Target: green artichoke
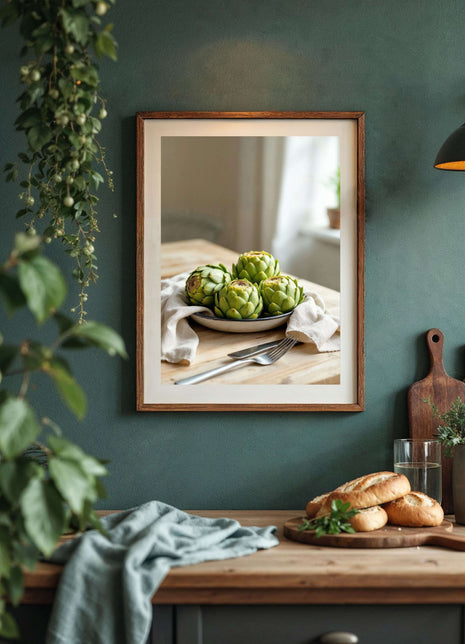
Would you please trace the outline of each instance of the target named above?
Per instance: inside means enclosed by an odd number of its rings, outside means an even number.
[[[258,283],[267,278],[280,274],[279,262],[269,253],[265,251],[250,251],[240,255],[237,261],[237,264],[233,264],[232,269],[232,273],[234,278],[249,280],[251,282]]]
[[[191,272],[186,281],[185,288],[185,293],[188,303],[195,305],[201,305],[213,309],[214,303],[214,294],[232,279],[231,275],[224,265],[220,264],[216,265],[206,265],[200,266]]]
[[[287,275],[280,275],[265,279],[260,284],[259,290],[263,300],[265,315],[272,316],[279,315],[291,311],[304,300],[303,287],[299,285],[297,280]]]
[[[215,303],[214,312],[219,317],[239,320],[248,319],[256,319],[260,314],[263,308],[263,302],[257,286],[249,281],[244,279],[235,279],[224,286],[219,291],[215,293]]]

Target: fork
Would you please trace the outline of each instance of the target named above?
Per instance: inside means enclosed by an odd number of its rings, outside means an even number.
[[[237,368],[249,363],[255,363],[264,366],[271,365],[277,361],[295,345],[297,341],[291,338],[285,338],[280,344],[263,354],[249,358],[236,360],[220,367],[206,371],[190,377],[175,382],[176,385],[182,385],[195,384],[213,377],[220,374]]]

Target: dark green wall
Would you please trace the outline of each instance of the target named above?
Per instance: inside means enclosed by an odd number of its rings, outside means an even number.
[[[102,63],[103,93],[109,99],[103,139],[116,180],[115,194],[101,190],[100,281],[90,294],[89,315],[122,331],[132,357],[125,364],[98,354],[75,356],[74,369],[89,394],[90,410],[83,424],[75,421],[45,385],[36,392],[48,413],[63,426],[65,433],[93,453],[111,459],[106,507],[126,507],[156,498],[186,508],[302,508],[308,498],[359,474],[391,467],[392,439],[407,434],[407,385],[424,375],[428,365],[423,332],[437,325],[446,335],[445,367],[453,377],[465,377],[464,219],[465,174],[433,171],[433,159],[444,138],[465,119],[465,5],[460,0],[263,0],[118,0],[111,17],[120,46],[118,63]],[[362,413],[135,413],[135,112],[143,110],[360,110],[366,111],[366,411]],[[8,28],[0,36],[1,77],[0,164],[14,159],[23,139],[13,131],[20,45],[15,28]],[[2,226],[0,245],[5,254],[15,229],[16,189],[0,184]],[[13,326],[29,334],[25,316]]]

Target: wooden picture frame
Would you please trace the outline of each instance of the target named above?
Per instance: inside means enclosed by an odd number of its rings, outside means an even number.
[[[365,129],[363,112],[138,112],[137,117],[137,326],[136,350],[137,370],[137,411],[362,411],[364,407],[364,275]],[[259,228],[248,213],[257,201],[255,192],[260,183],[262,217],[278,210],[267,205],[276,182],[268,178],[268,188],[264,190],[261,181],[279,157],[282,177],[285,156],[263,156],[262,150],[293,148],[299,141],[306,145],[334,143],[336,136],[339,156],[341,221],[339,238],[335,231],[310,232],[324,242],[340,244],[340,352],[318,352],[313,344],[298,345],[282,358],[280,368],[248,365],[231,372],[231,379],[212,378],[200,384],[181,386],[174,384],[178,380],[230,360],[227,349],[256,345],[266,337],[283,337],[285,327],[264,333],[224,333],[193,324],[200,341],[195,360],[188,366],[161,362],[161,278],[170,278],[175,271],[187,275],[199,265],[227,261],[245,251],[256,250],[249,241]],[[236,216],[224,215],[222,206],[216,206],[215,217],[221,210],[224,226],[234,226],[234,234],[222,231],[223,243],[208,241],[202,232],[194,243],[186,229],[177,242],[167,241],[168,222],[176,220],[178,229],[185,230],[187,226],[181,216],[173,218],[168,206],[179,201],[182,217],[197,215],[199,195],[211,205],[220,192],[215,172],[220,165],[226,166],[225,180],[232,184],[232,168],[239,169],[241,200],[232,192],[225,192],[224,209],[234,203]],[[260,149],[260,167],[258,171],[255,157],[243,156],[243,150]],[[311,286],[321,285],[321,292],[339,295],[338,289],[328,289],[315,280],[309,280]],[[232,148],[240,150],[241,165],[229,159]],[[300,244],[307,234],[296,230],[291,233]],[[261,239],[266,239],[268,228],[261,220]],[[294,262],[293,247],[285,251]],[[202,224],[195,223],[194,235]],[[324,373],[325,363],[332,372]],[[274,205],[282,197],[275,195]]]

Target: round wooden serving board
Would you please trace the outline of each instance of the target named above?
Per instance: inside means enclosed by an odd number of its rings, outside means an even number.
[[[465,550],[465,537],[453,534],[453,524],[445,520],[439,527],[421,528],[404,527],[389,525],[377,530],[369,532],[360,532],[352,534],[344,533],[333,535],[324,535],[318,538],[313,531],[307,530],[299,531],[298,527],[305,517],[297,517],[284,522],[284,534],[288,539],[312,545],[353,548],[389,548],[412,547],[423,545],[430,545],[446,547],[458,550]]]

